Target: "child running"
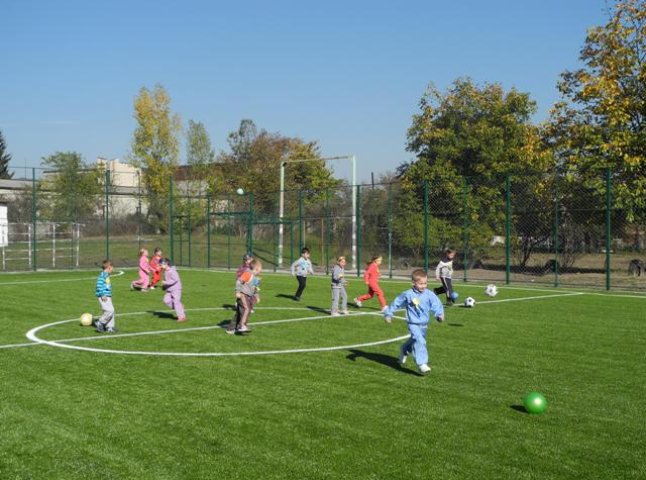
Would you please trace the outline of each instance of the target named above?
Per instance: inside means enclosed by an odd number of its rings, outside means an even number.
[[[442,286],[434,289],[434,293],[437,295],[441,295],[442,293],[446,293],[447,302],[446,305],[451,306],[455,303],[454,296],[454,291],[452,285],[453,264],[453,260],[456,254],[456,251],[452,249],[446,249],[443,256],[438,263],[435,274],[437,280],[441,282]]]
[[[102,310],[102,314],[95,322],[96,331],[102,333],[116,333],[115,322],[115,314],[112,299],[112,289],[110,275],[113,270],[113,265],[111,261],[107,259],[102,262],[102,270],[97,279],[95,293]]]
[[[432,370],[428,363],[429,357],[426,342],[426,336],[431,312],[439,323],[444,321],[444,312],[442,304],[438,297],[431,291],[427,290],[428,278],[424,270],[418,269],[412,272],[412,288],[401,293],[384,312],[385,321],[390,324],[395,311],[403,307],[406,309],[406,319],[410,337],[400,348],[399,362],[403,365],[406,361],[408,355],[412,353],[421,374],[426,375]]]
[[[387,303],[383,292],[379,286],[378,282],[380,275],[379,266],[382,262],[382,256],[373,256],[368,265],[364,273],[364,281],[368,287],[368,293],[354,299],[356,306],[360,308],[363,302],[375,296],[376,295],[380,304],[381,310],[383,311],[387,308]]]
[[[309,275],[313,275],[314,273],[310,259],[310,250],[305,246],[301,251],[301,257],[294,262],[291,266],[291,274],[296,277],[298,281],[298,287],[294,296],[294,300],[300,301],[302,294],[306,287],[307,277]]]
[[[149,277],[150,267],[148,257],[148,250],[145,248],[141,248],[139,252],[139,278],[131,283],[131,289],[136,289],[144,292],[148,291],[149,281]]]
[[[149,288],[151,290],[156,288],[156,286],[161,279],[161,274],[162,270],[159,264],[162,258],[162,252],[161,248],[157,247],[154,250],[154,252],[149,264],[151,275],[152,273],[152,279]]]
[[[183,304],[181,303],[182,289],[182,284],[178,273],[168,258],[163,258],[160,262],[160,266],[164,273],[164,280],[162,284],[162,289],[166,292],[163,298],[163,302],[169,307],[175,310],[178,323],[185,322],[186,318]]]
[[[344,270],[346,263],[346,258],[343,256],[339,256],[332,272],[332,284],[331,282],[332,295],[331,316],[340,316],[341,314],[349,314],[347,307],[347,295],[345,287],[348,283],[344,276]],[[341,301],[341,313],[339,313],[339,301]]]
[[[239,280],[242,275],[246,272],[251,271],[251,264],[254,258],[252,253],[248,252],[248,253],[244,254],[242,258],[243,262],[241,266],[237,269],[236,274],[236,281]],[[255,295],[250,300],[250,313],[255,313],[253,308],[255,301]]]
[[[249,316],[251,312],[252,298],[254,303],[260,303],[259,291],[260,279],[258,276],[262,270],[262,264],[260,260],[255,259],[250,262],[250,270],[243,272],[236,281],[236,311],[226,330],[226,334],[244,333],[250,331],[247,324]]]

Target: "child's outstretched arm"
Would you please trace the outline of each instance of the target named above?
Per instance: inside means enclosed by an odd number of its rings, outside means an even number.
[[[445,318],[444,315],[444,308],[442,303],[438,296],[434,294],[431,294],[429,304],[430,302],[430,310],[434,313],[435,319],[439,322],[443,322]]]
[[[384,312],[384,319],[387,323],[391,323],[394,312],[401,308],[407,302],[406,291],[405,293],[400,294]]]

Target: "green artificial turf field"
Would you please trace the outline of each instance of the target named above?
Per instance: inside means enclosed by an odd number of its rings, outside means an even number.
[[[402,319],[385,325],[374,300],[342,317],[329,317],[329,277],[311,277],[301,303],[289,298],[297,284],[289,275],[263,274],[262,299],[251,318],[252,334],[228,336],[220,326],[232,316],[234,273],[181,269],[188,323],[176,324],[161,300],[162,290],[143,293],[128,290],[135,271],[112,277],[118,334],[104,337],[78,323],[82,312],[100,313],[93,293],[97,271],[0,275],[0,376],[0,479],[187,479],[218,478],[370,479],[453,478],[457,479],[646,478],[646,458],[644,365],[646,358],[646,295],[500,286],[497,298],[486,298],[483,285],[457,284],[462,299],[471,295],[478,302],[473,310],[457,306],[447,309],[447,322],[430,326],[427,337],[433,370],[428,377],[418,375],[411,358],[403,368],[397,364],[398,347],[407,330]],[[543,416],[525,413],[521,398],[533,389],[544,394],[549,404]],[[409,282],[381,281],[388,300],[409,286]],[[349,299],[363,292],[363,282],[351,278]]]

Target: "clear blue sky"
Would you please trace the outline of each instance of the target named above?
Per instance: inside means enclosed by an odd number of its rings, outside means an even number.
[[[204,122],[216,150],[226,149],[227,133],[237,128],[242,118],[250,118],[267,131],[319,141],[324,156],[357,154],[361,180],[388,170],[413,157],[405,151],[406,131],[429,81],[444,89],[456,78],[469,75],[477,82],[497,82],[530,93],[540,108],[535,121],[544,120],[550,107],[558,98],[555,85],[560,71],[576,68],[588,27],[607,22],[606,0],[507,0],[305,1],[121,1],[2,1],[0,12],[0,124],[15,165],[39,166],[41,158],[57,151],[79,151],[88,162],[99,156],[126,158],[135,126],[132,103],[140,88],[162,84],[171,95],[173,112],[179,113],[185,126],[189,119]],[[335,167],[340,176],[348,175],[348,165]]]

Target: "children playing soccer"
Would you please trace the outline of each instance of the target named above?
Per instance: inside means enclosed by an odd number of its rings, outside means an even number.
[[[379,266],[382,262],[382,257],[378,255],[372,257],[372,259],[368,262],[367,267],[364,273],[364,281],[368,287],[368,293],[354,299],[356,306],[360,308],[363,302],[375,296],[377,296],[382,312],[388,306],[383,292],[379,286],[378,282],[380,275]]]
[[[149,281],[149,277],[150,267],[148,257],[148,250],[145,248],[141,248],[139,252],[139,278],[131,283],[131,289],[136,289],[144,292],[148,291]]]
[[[434,293],[427,289],[428,277],[424,270],[418,269],[412,272],[412,288],[401,293],[384,312],[384,317],[387,323],[391,322],[395,311],[403,307],[406,309],[406,319],[410,337],[400,348],[399,362],[403,365],[406,361],[408,355],[412,353],[421,374],[426,375],[432,370],[428,363],[429,357],[426,342],[426,336],[431,312],[439,323],[444,321],[444,311],[442,303]]]
[[[332,273],[332,284],[331,282],[332,295],[331,316],[339,316],[342,314],[349,314],[347,307],[347,295],[345,287],[348,283],[344,276],[344,270],[346,263],[346,258],[343,256],[338,257]],[[339,301],[341,301],[341,313],[339,313]]]
[[[162,289],[166,292],[163,298],[163,302],[169,307],[175,310],[178,323],[185,322],[186,318],[184,307],[181,301],[182,291],[182,284],[177,271],[168,258],[163,258],[159,263],[161,268],[164,273],[164,279],[162,285]]]
[[[113,265],[111,261],[107,259],[102,262],[102,270],[97,279],[95,293],[102,310],[102,314],[95,322],[96,331],[102,333],[116,333],[115,322],[115,314],[112,299],[112,288],[110,276],[113,270]]]
[[[259,290],[260,279],[258,276],[262,270],[262,264],[260,260],[255,259],[250,262],[250,270],[244,271],[236,281],[236,313],[226,329],[226,333],[231,334],[237,333],[242,334],[250,331],[247,324],[249,316],[251,312],[252,298],[255,303],[259,303],[260,299],[258,292]]]
[[[451,307],[454,303],[454,291],[452,285],[453,264],[453,260],[456,254],[456,251],[452,249],[446,249],[443,256],[438,263],[435,274],[437,280],[441,282],[442,286],[434,289],[434,293],[437,295],[441,295],[442,293],[446,293],[447,301],[446,305]]]
[[[161,279],[161,273],[162,271],[159,263],[162,258],[162,249],[158,247],[154,249],[153,255],[151,258],[149,264],[150,272],[152,276],[151,282],[148,289],[155,289],[157,284]]]
[[[291,266],[291,275],[296,277],[298,281],[298,287],[294,296],[294,300],[300,301],[302,294],[306,287],[307,276],[314,273],[310,259],[310,250],[305,246],[301,251],[301,257],[294,262]]]

